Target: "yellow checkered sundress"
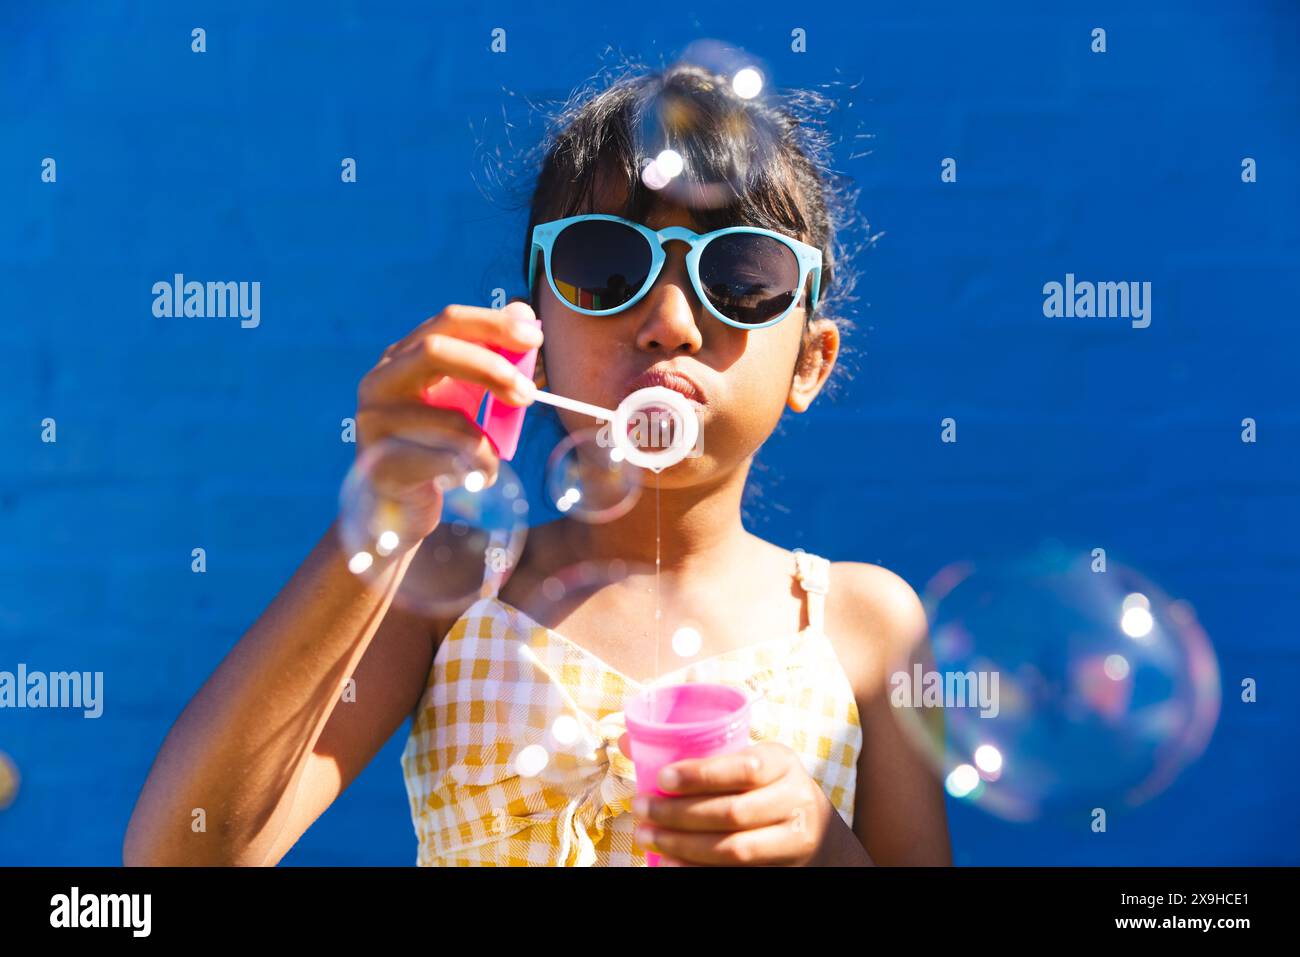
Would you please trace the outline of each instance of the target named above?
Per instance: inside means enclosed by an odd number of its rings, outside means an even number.
[[[401,760],[422,866],[645,866],[644,848],[633,841],[635,765],[618,750],[625,697],[648,686],[617,671],[595,655],[494,596],[479,599],[458,619],[439,646]],[[853,689],[822,626],[830,565],[826,559],[796,550],[796,575],[806,595],[809,625],[800,632],[703,658],[659,677],[653,684],[706,680],[739,686],[757,694],[751,721],[751,742],[776,739],[794,750],[845,821],[852,826],[857,762],[863,738]]]

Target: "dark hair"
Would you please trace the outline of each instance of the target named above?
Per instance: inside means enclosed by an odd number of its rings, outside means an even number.
[[[655,71],[625,61],[612,79],[598,75],[577,90],[550,116],[546,134],[524,161],[538,171],[528,204],[530,214],[523,244],[522,271],[526,287],[531,231],[537,223],[593,210],[599,187],[618,186],[624,201],[618,214],[640,221],[664,196],[642,183],[642,166],[668,144],[685,158],[683,189],[726,184],[722,198],[703,204],[672,197],[691,210],[702,231],[730,225],[751,225],[788,232],[823,251],[821,299],[815,316],[835,321],[841,332],[841,353],[826,391],[833,395],[838,379],[850,376],[844,361],[853,351],[845,335],[854,324],[839,312],[852,299],[856,278],[849,266],[853,258],[841,235],[855,217],[857,192],[831,170],[828,160],[830,138],[820,117],[833,106],[825,95],[804,90],[745,99],[733,92],[729,79],[696,65],[680,63]]]

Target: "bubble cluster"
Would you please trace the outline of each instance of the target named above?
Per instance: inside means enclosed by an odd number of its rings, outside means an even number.
[[[1220,701],[1219,673],[1214,650],[1187,602],[1173,601],[1136,571],[1112,563],[1100,571],[1089,554],[1047,547],[1032,555],[998,561],[949,565],[934,577],[924,594],[931,629],[928,654],[920,643],[890,668],[891,711],[943,778],[948,794],[1008,820],[1069,817],[1074,823],[1097,808],[1122,810],[1146,802],[1164,790],[1204,749],[1216,724]]]

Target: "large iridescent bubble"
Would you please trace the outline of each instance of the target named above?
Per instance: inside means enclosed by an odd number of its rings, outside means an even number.
[[[1047,546],[1035,554],[996,561],[954,563],[936,574],[923,594],[930,624],[929,653],[922,643],[894,661],[890,671],[891,711],[943,778],[947,794],[1005,819],[1023,821],[1041,818],[1085,820],[1098,809],[1123,811],[1159,795],[1203,751],[1217,722],[1221,692],[1216,656],[1189,603],[1172,600],[1137,572],[1091,553]]]

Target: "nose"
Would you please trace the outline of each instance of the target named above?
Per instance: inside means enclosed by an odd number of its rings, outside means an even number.
[[[645,307],[636,337],[638,348],[648,351],[661,351],[672,355],[697,353],[703,346],[699,320],[703,307],[696,296],[685,265],[686,244],[674,241],[665,246],[667,258],[660,274],[644,301]]]

